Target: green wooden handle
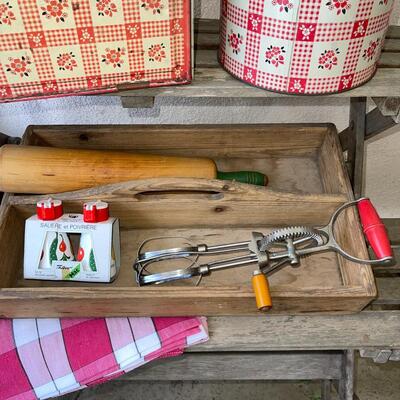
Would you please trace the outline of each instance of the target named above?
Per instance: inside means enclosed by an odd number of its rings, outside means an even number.
[[[251,171],[247,171],[225,172],[217,171],[217,179],[224,180],[228,180],[251,184],[261,186],[266,186],[268,183],[268,179],[266,175],[259,172]]]

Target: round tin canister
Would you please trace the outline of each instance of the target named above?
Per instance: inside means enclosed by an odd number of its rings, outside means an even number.
[[[222,0],[221,9],[221,36],[219,58],[221,65],[235,77],[249,84],[272,91],[294,94],[322,94],[340,92],[359,86],[369,80],[375,73],[394,0]]]

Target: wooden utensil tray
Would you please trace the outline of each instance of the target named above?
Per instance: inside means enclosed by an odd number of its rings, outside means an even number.
[[[202,125],[195,126],[29,126],[23,140],[25,144],[74,148],[108,149],[192,156],[206,156],[215,159],[220,170],[257,170],[268,174],[271,184],[266,188],[225,181],[200,179],[151,179],[104,186],[53,196],[63,200],[65,211],[80,213],[83,201],[99,198],[110,203],[110,214],[120,219],[122,264],[120,273],[114,283],[105,284],[24,280],[22,276],[24,227],[25,219],[34,213],[36,201],[44,196],[6,194],[3,200],[0,218],[0,315],[10,317],[161,315],[249,315],[258,313],[250,283],[254,266],[217,272],[202,280],[200,287],[183,285],[136,287],[132,266],[139,245],[146,237],[183,235],[194,241],[214,244],[249,239],[252,231],[267,232],[276,227],[292,225],[307,225],[316,226],[325,224],[334,210],[352,197],[335,128],[331,125]],[[350,262],[332,252],[305,257],[297,269],[288,267],[270,277],[273,306],[271,313],[356,312],[366,306],[376,295],[375,283],[370,266]],[[368,254],[355,211],[349,208],[337,224],[336,234],[340,243],[352,254],[366,259]]]

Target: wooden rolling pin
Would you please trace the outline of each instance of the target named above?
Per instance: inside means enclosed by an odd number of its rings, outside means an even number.
[[[65,149],[60,148],[32,146],[4,145],[0,149],[0,191],[16,193],[34,193],[39,194],[63,192],[93,187],[95,186],[132,180],[159,177],[184,177],[217,179],[217,170],[214,160],[205,158],[194,158],[131,153],[127,152],[95,150]],[[267,181],[265,175],[251,172],[239,172],[236,180],[265,185]],[[220,174],[219,178],[231,180],[235,178],[235,173],[230,173],[224,178]]]

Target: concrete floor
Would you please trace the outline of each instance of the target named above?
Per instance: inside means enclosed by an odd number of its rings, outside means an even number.
[[[186,399],[197,400],[240,400],[244,399],[261,400],[320,400],[320,386],[319,382],[300,381],[296,382],[265,382],[253,381],[241,382],[237,381],[213,382],[137,382],[129,381],[129,374],[127,377],[73,394],[59,398],[59,400],[104,400],[108,399],[119,400],[131,399],[140,400],[182,400]],[[376,364],[368,359],[359,359],[357,363],[357,394],[360,400],[398,400],[400,396],[400,362],[389,362],[385,364]],[[331,400],[336,400],[338,396],[334,394]]]

